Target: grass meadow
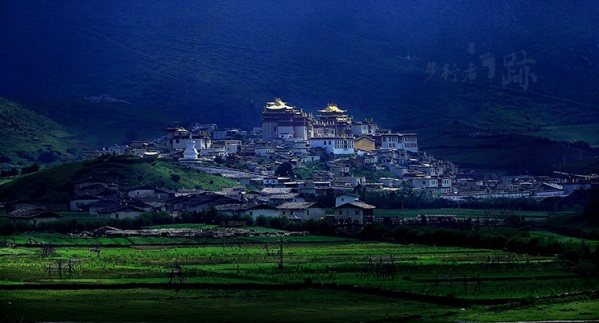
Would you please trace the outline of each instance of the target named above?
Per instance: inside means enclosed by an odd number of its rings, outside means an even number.
[[[566,263],[554,257],[520,254],[484,249],[391,244],[379,242],[331,241],[305,237],[284,237],[282,252],[277,238],[267,241],[221,240],[219,244],[188,245],[125,243],[121,246],[100,246],[100,254],[90,252],[88,246],[76,246],[55,240],[55,254],[42,258],[40,246],[0,248],[0,305],[11,310],[2,312],[5,320],[86,321],[134,321],[155,322],[200,320],[214,322],[237,321],[327,321],[331,322],[366,321],[388,322],[426,319],[442,321],[458,319],[484,321],[532,318],[543,308],[559,319],[582,319],[599,318],[594,300],[599,284],[596,280],[575,275]]]

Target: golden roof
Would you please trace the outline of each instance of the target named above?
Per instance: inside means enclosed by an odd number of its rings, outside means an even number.
[[[289,106],[283,101],[279,98],[274,98],[276,99],[272,102],[267,102],[266,109],[277,110],[289,109],[288,110],[294,109],[293,107]]]
[[[339,109],[337,105],[331,103],[323,110],[319,110],[319,112],[330,113],[344,113],[348,110],[343,110]]]

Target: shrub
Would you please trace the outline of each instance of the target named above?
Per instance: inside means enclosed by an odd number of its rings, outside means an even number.
[[[7,222],[9,223],[5,223],[2,228],[2,235],[7,236],[9,236],[15,234],[17,230],[17,228],[15,224],[11,222]]]

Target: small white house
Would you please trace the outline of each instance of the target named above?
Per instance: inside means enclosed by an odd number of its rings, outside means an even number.
[[[98,218],[115,219],[120,219],[131,218],[131,219],[139,217],[140,215],[147,212],[146,210],[133,206],[128,205],[126,206],[121,206],[117,208],[111,209],[105,209],[97,211]]]
[[[265,204],[259,204],[246,209],[243,213],[243,215],[248,215],[253,216],[251,217],[255,219],[259,216],[272,217],[278,217],[279,215],[279,210],[275,207]]]
[[[155,194],[155,189],[151,187],[145,186],[141,187],[140,187],[132,189],[128,191],[128,196],[131,197],[137,198],[144,197],[153,197]]]
[[[313,148],[322,148],[328,153],[332,153],[336,155],[354,155],[354,139],[351,137],[326,137],[322,138],[316,137],[318,138],[310,138],[310,146]]]
[[[339,221],[348,222],[356,222],[362,224],[366,222],[371,222],[373,218],[375,206],[371,205],[361,202],[350,202],[342,205],[336,206],[334,209],[335,219]]]
[[[438,188],[439,186],[439,181],[437,177],[433,177],[427,176],[425,177],[414,177],[409,179],[412,187],[418,189],[425,189]]]
[[[83,209],[87,210],[89,209],[89,205],[96,202],[100,200],[100,198],[99,197],[88,194],[84,194],[82,195],[76,196],[70,199],[69,202],[69,210],[73,212],[75,212]]]
[[[233,154],[237,154],[241,149],[241,141],[237,140],[226,140],[225,143],[224,147],[225,155],[228,156]]]
[[[7,217],[12,221],[19,221],[28,222],[32,224],[38,224],[38,223],[54,221],[58,220],[62,217],[61,215],[43,208],[23,208],[10,212]]]
[[[279,216],[288,218],[294,220],[311,220],[309,219],[318,220],[324,218],[325,214],[325,208],[318,203],[314,202],[288,202],[280,205],[276,208],[279,210]]]

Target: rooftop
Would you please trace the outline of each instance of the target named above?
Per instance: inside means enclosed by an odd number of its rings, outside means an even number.
[[[319,112],[328,113],[345,113],[348,111],[346,110],[342,110],[335,104],[330,103],[325,109],[321,110],[319,110]]]
[[[283,101],[279,98],[277,98],[272,102],[267,102],[267,104],[265,108],[271,110],[292,110],[295,109],[291,106],[289,106]]]

